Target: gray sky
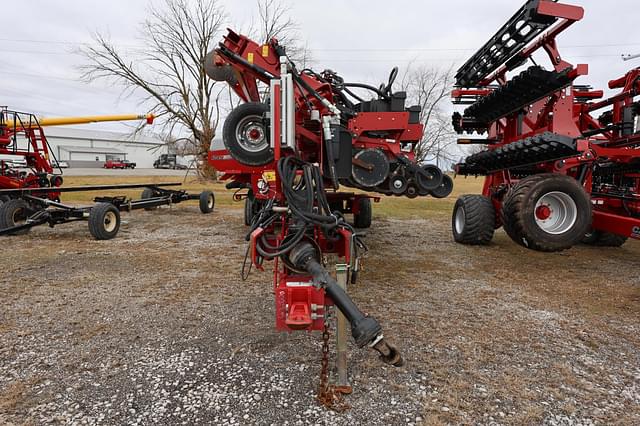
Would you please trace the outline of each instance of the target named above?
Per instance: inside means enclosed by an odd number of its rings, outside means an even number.
[[[350,81],[384,82],[394,64],[405,69],[410,63],[447,67],[460,65],[483,44],[523,4],[524,0],[449,1],[371,0],[325,0],[319,3],[299,0],[291,3],[291,15],[299,24],[302,38],[309,46],[317,69],[332,68]],[[143,44],[138,37],[139,23],[144,20],[148,2],[129,0],[91,1],[83,0],[25,0],[3,3],[3,28],[0,34],[0,104],[46,116],[57,116],[144,112],[137,102],[136,96],[121,98],[121,89],[102,82],[89,85],[77,81],[83,58],[72,52],[82,43],[91,43],[91,32],[98,31],[109,34],[116,45],[134,51]],[[640,67],[640,59],[623,63],[619,55],[640,53],[640,36],[634,28],[640,21],[639,0],[564,0],[585,7],[585,17],[557,39],[563,56],[569,63],[590,63],[590,76],[579,78],[578,83],[605,89],[607,80],[619,77],[632,67]],[[229,27],[248,28],[255,8],[254,0],[225,0],[224,4],[229,18]],[[122,130],[123,124],[94,124],[94,128]]]

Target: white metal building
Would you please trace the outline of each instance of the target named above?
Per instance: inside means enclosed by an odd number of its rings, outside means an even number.
[[[157,138],[143,135],[134,135],[115,132],[63,127],[44,127],[46,136],[53,153],[59,161],[67,162],[70,167],[79,168],[102,167],[106,160],[128,160],[137,164],[137,168],[152,168],[154,160],[162,153],[166,153],[167,149],[163,141]]]

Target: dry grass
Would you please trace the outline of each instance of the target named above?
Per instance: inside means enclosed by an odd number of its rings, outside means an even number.
[[[181,187],[168,187],[168,189],[184,190],[194,193],[198,193],[204,190],[212,190],[216,195],[216,204],[222,206],[229,206],[233,204],[230,196],[233,192],[225,189],[223,183],[217,182],[210,182],[190,176],[186,178],[173,176],[70,176],[65,178],[65,182],[64,186],[107,185],[127,184],[162,183],[181,183]],[[117,196],[124,195],[136,199],[140,198],[142,189],[136,189],[132,190],[119,190],[97,191],[63,193],[61,197],[63,202],[84,204],[91,203],[96,196]]]
[[[412,200],[402,197],[381,196],[381,202],[375,205],[375,213],[377,217],[416,218],[420,218],[434,214],[440,216],[448,216],[458,195],[469,193],[480,193],[482,185],[482,179],[458,177],[454,181],[454,191],[450,197],[438,200],[430,197],[421,197]],[[221,206],[242,207],[237,203],[233,203],[231,197],[234,191],[227,190],[222,182],[211,182],[202,180],[192,176],[186,178],[173,176],[70,176],[65,178],[65,186],[100,185],[175,182],[182,183],[181,189],[196,193],[206,189],[214,190],[216,197],[216,203]],[[139,197],[141,190],[110,190],[62,194],[63,201],[71,203],[90,203],[96,196],[107,195],[124,195],[135,198]]]
[[[14,412],[19,409],[21,405],[25,403],[28,398],[32,388],[42,380],[37,377],[31,377],[23,380],[16,380],[9,383],[5,388],[0,391],[0,413],[7,412]]]

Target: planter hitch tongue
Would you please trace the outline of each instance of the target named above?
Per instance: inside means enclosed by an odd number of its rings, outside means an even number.
[[[316,257],[317,253],[315,249],[310,243],[303,241],[294,247],[288,254],[290,262],[298,269],[304,270],[311,274],[314,280],[326,293],[333,301],[336,306],[351,324],[351,332],[356,344],[360,347],[367,345],[377,351],[384,363],[398,367],[403,365],[404,361],[398,349],[384,340],[381,327],[377,320],[362,313],[347,294],[320,263]]]

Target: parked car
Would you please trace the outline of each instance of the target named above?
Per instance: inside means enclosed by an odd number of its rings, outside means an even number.
[[[62,168],[69,168],[69,164],[67,162],[63,161],[60,161],[57,163],[57,167]]]
[[[123,169],[128,168],[133,169],[136,167],[136,163],[132,162],[128,160],[108,160],[104,163],[103,167],[109,169]]]

